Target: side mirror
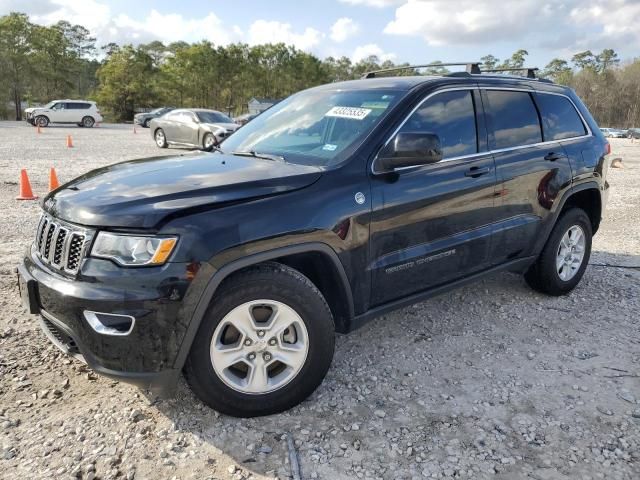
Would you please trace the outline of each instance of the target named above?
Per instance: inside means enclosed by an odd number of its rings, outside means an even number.
[[[380,151],[376,160],[377,164],[378,170],[382,172],[389,172],[398,168],[436,163],[442,160],[442,150],[440,141],[438,135],[430,133],[414,132],[400,132]]]

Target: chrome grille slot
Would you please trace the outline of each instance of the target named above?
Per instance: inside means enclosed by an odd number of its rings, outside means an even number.
[[[77,271],[81,257],[82,249],[84,243],[85,237],[84,235],[74,233],[71,235],[71,239],[69,243],[67,264],[66,268],[71,271]]]
[[[55,238],[54,250],[52,255],[51,264],[55,266],[61,265],[65,255],[65,242],[68,232],[67,228],[60,227],[57,232]]]
[[[46,232],[42,252],[43,258],[49,259],[50,257],[51,244],[53,239],[53,236],[55,232],[57,227],[58,226],[51,222],[48,225]]]
[[[37,254],[43,263],[47,264],[56,269],[64,272],[74,274],[78,272],[83,258],[85,247],[91,238],[92,232],[81,227],[76,227],[65,222],[60,222],[47,215],[43,215],[38,227],[34,244]]]

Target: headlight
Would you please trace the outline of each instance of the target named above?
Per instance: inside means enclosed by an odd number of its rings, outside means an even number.
[[[177,242],[177,237],[167,237],[135,236],[120,234],[116,234],[105,232],[99,232],[91,251],[91,256],[108,259],[111,259],[124,266],[159,265],[164,264],[172,252]]]

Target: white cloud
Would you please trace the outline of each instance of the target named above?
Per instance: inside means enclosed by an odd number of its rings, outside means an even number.
[[[353,19],[345,17],[341,17],[335,22],[331,28],[331,32],[330,36],[332,40],[338,43],[344,42],[348,38],[353,36],[358,33],[359,29],[359,25],[353,21]]]
[[[637,21],[640,16],[640,2],[636,0],[568,0],[560,2],[533,0],[520,0],[516,2],[506,2],[502,0],[405,0],[396,9],[394,19],[385,26],[384,33],[395,35],[422,36],[429,45],[462,45],[493,44],[500,41],[515,43],[527,48],[538,46],[553,49],[592,46],[587,48],[601,48],[605,45],[615,49],[640,48],[640,30],[637,26]],[[378,1],[383,0],[342,0],[351,2]]]
[[[144,20],[135,20],[124,14],[119,15],[113,19],[113,25],[116,30],[116,35],[129,36],[136,40],[145,41],[156,39],[171,42],[182,40],[189,41],[208,40],[215,44],[224,45],[232,42],[237,34],[238,26],[231,30],[227,29],[219,18],[212,12],[203,17],[192,19],[185,18],[179,14],[163,14],[153,9]]]
[[[249,28],[247,42],[252,45],[270,43],[277,43],[282,42],[289,45],[293,45],[302,50],[308,50],[319,44],[324,35],[318,30],[308,27],[301,33],[297,33],[293,32],[291,23],[282,23],[277,21],[257,20],[251,24]]]
[[[343,3],[354,5],[360,5],[372,7],[381,8],[400,4],[404,3],[404,0],[339,0]]]
[[[373,43],[359,46],[355,49],[352,55],[352,60],[355,62],[365,59],[370,56],[377,56],[379,60],[383,62],[387,60],[393,60],[396,58],[396,54],[392,53],[386,53],[377,44],[373,44]]]
[[[48,25],[55,23],[61,20],[65,20],[73,24],[79,24],[95,33],[106,27],[110,20],[111,16],[110,6],[94,0],[51,0],[47,1],[39,0],[37,8],[27,13],[31,13],[31,20],[37,23]],[[17,11],[24,11],[24,8],[18,8]],[[23,2],[27,4],[30,2]]]

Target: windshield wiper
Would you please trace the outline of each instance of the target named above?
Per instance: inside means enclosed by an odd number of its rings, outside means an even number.
[[[264,153],[259,153],[254,150],[249,151],[236,151],[232,152],[232,155],[241,156],[246,156],[255,158],[259,158],[273,161],[277,161],[284,162],[286,157],[279,155]]]

